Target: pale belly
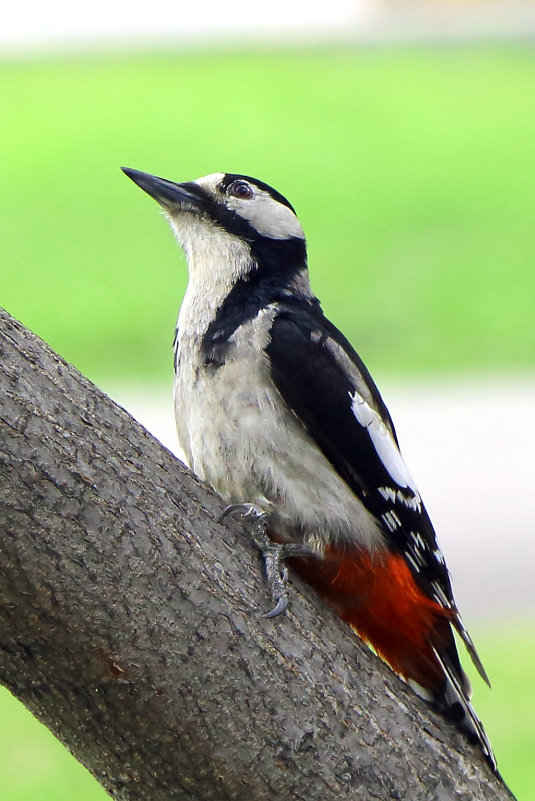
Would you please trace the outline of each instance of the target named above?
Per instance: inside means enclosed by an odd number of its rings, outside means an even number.
[[[175,411],[179,439],[193,471],[220,493],[227,503],[254,503],[268,513],[271,527],[288,540],[303,539],[319,549],[329,542],[349,542],[361,544],[369,549],[382,548],[383,537],[376,521],[320,451],[295,415],[288,410],[279,394],[261,374],[268,367],[259,359],[255,370],[248,359],[247,369],[236,359],[217,369],[208,369],[196,380],[192,371],[182,364],[175,385]]]

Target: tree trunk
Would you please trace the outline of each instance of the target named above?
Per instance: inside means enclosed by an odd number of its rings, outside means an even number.
[[[114,798],[133,800],[195,799],[226,801],[370,799],[452,799],[497,801],[511,796],[485,763],[480,752],[414,695],[306,586],[293,581],[289,612],[272,621],[260,617],[271,606],[259,558],[243,525],[218,522],[224,504],[125,412],[4,311],[0,317],[0,680],[70,749]]]

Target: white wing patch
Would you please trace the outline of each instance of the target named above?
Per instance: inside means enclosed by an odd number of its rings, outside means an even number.
[[[378,413],[374,411],[358,391],[351,396],[352,404],[352,410],[359,423],[367,429],[375,449],[384,466],[391,477],[400,488],[409,488],[418,497],[418,492],[414,481],[389,430]]]
[[[388,529],[392,533],[399,527],[401,527],[401,522],[395,511],[389,510],[391,511],[386,512],[381,516]]]
[[[419,493],[411,489],[411,494],[409,495],[399,489],[395,489],[386,485],[385,487],[379,487],[378,491],[384,499],[393,503],[400,503],[409,508],[417,512],[421,511],[422,503]]]

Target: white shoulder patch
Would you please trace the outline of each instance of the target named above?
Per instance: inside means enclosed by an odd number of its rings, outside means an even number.
[[[358,391],[354,391],[354,395],[350,395],[352,402],[352,410],[358,422],[367,429],[375,449],[386,470],[399,487],[407,487],[418,496],[418,492],[415,483],[403,459],[391,433],[378,413],[374,411]]]

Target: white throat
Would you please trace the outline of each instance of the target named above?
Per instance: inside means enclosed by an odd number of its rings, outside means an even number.
[[[251,267],[251,251],[246,243],[215,225],[211,225],[191,214],[182,214],[178,217],[167,214],[178,241],[185,253],[188,265],[189,277],[188,284],[181,307],[178,320],[179,336],[185,331],[194,336],[202,336],[215,316],[218,310],[238,279],[249,272]]]

